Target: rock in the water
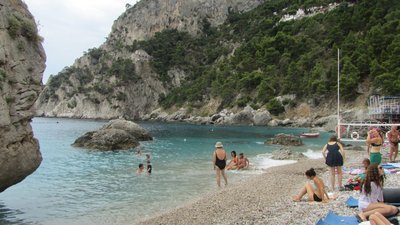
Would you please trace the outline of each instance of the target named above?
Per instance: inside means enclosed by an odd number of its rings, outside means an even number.
[[[32,107],[42,89],[41,85],[42,75],[45,68],[45,62],[46,58],[37,29],[34,18],[29,12],[25,3],[20,0],[6,1],[0,1],[0,41],[1,45],[0,52],[0,192],[21,181],[37,169],[41,162],[42,158],[39,149],[39,143],[34,137],[30,123],[33,116]]]
[[[103,127],[96,131],[91,131],[86,133],[82,136],[77,139],[73,144],[73,146],[78,147],[83,147],[92,149],[105,150],[116,150],[133,148],[139,145],[139,141],[143,141],[152,140],[152,138],[148,132],[143,128],[133,122],[119,119],[113,120],[104,125]]]
[[[280,133],[282,134],[278,134],[273,138],[271,138],[266,141],[265,140],[265,144],[277,144],[289,146],[299,146],[303,145],[303,143],[300,137],[298,136],[287,134],[286,134]]]
[[[294,152],[291,150],[287,148],[282,148],[282,149],[275,151],[272,154],[272,159],[279,160],[297,160],[305,157],[302,153],[298,152]]]

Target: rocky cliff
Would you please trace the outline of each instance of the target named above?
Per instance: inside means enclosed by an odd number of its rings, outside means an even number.
[[[30,123],[33,116],[32,106],[38,97],[41,90],[41,81],[43,72],[45,68],[45,54],[41,44],[41,39],[38,35],[36,25],[32,16],[27,9],[27,7],[21,0],[2,0],[0,6],[0,97],[0,192],[13,185],[21,181],[27,176],[37,169],[42,159],[39,149],[39,143],[34,137]]]
[[[135,5],[127,9],[115,22],[111,33],[104,44],[98,48],[89,50],[85,55],[75,61],[72,66],[67,67],[56,76],[51,77],[35,106],[37,115],[54,117],[95,118],[109,119],[123,117],[129,119],[139,119],[150,113],[159,106],[158,101],[160,97],[164,96],[172,89],[180,86],[181,82],[188,74],[179,68],[171,68],[163,78],[154,68],[151,55],[141,49],[137,49],[133,46],[136,41],[150,38],[157,32],[167,29],[175,29],[187,32],[194,36],[201,32],[204,27],[204,21],[211,26],[217,26],[225,21],[229,13],[245,11],[252,9],[259,5],[263,0],[211,0],[142,0]]]

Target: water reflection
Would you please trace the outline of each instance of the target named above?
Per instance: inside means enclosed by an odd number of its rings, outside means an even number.
[[[0,202],[0,225],[24,225],[33,224],[17,218],[17,215],[23,214],[23,212],[19,210],[12,210],[7,208],[4,204],[5,203]]]

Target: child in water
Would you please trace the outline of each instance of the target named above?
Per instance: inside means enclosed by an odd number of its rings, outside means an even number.
[[[150,154],[146,154],[146,158],[147,168],[147,173],[150,175],[152,171],[152,165],[150,159]]]

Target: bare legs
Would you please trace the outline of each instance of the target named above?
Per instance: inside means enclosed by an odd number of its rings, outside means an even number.
[[[331,183],[331,190],[334,191],[335,189],[335,177],[336,173],[335,168],[337,169],[338,177],[338,183],[339,189],[342,188],[342,169],[339,165],[338,167],[330,167],[331,173],[330,179]]]
[[[398,209],[394,206],[389,205],[382,203],[370,203],[368,206],[368,207],[358,214],[362,220],[366,221],[368,217],[372,215],[377,212],[383,215],[384,216],[388,216],[395,215],[398,211]]]
[[[370,220],[371,225],[391,225],[391,223],[381,214],[377,212],[376,212],[369,217],[369,222]]]
[[[390,149],[389,158],[390,162],[394,162],[396,159],[398,152],[398,144],[396,143],[397,144],[393,143],[390,143]],[[392,157],[394,153],[394,157],[392,159]]]
[[[225,170],[220,170],[217,166],[216,171],[216,178],[218,187],[221,187],[220,181],[221,177],[220,179],[221,173],[223,177],[225,182],[225,187],[228,184],[227,177],[225,173]]]
[[[314,201],[314,190],[309,182],[306,182],[306,183],[299,193],[299,194],[293,197],[292,199],[297,202],[301,200],[301,199],[306,193],[308,196],[308,200],[310,201]]]

